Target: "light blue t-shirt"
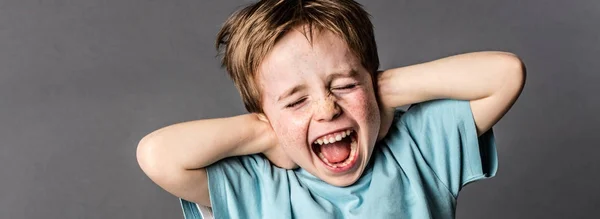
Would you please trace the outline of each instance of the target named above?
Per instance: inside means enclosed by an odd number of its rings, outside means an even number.
[[[337,187],[326,183],[302,169],[284,170],[271,165],[268,160],[259,155],[244,156],[228,158],[214,164],[207,168],[211,203],[213,212],[215,218],[271,218],[275,219],[288,218],[361,218],[454,218],[458,193],[468,183],[495,176],[497,168],[497,158],[493,130],[491,129],[478,138],[469,101],[448,99],[441,99],[414,104],[407,111],[397,110],[393,123],[386,137],[376,144],[370,162],[360,179],[353,185],[346,187]],[[201,218],[197,208],[189,202],[181,200],[186,219]]]

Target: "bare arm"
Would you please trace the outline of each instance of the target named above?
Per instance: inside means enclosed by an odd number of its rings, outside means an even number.
[[[378,80],[379,86],[379,94],[383,107],[383,114],[388,117],[395,107],[436,99],[448,98],[453,99],[470,100],[472,110],[477,129],[478,135],[485,133],[507,112],[517,99],[524,86],[526,74],[524,66],[520,59],[513,54],[504,52],[493,52],[475,52],[452,56],[425,63],[387,70],[381,73]],[[383,118],[388,122],[384,125],[386,131],[391,123],[388,118]]]
[[[207,181],[207,174],[204,168],[224,158],[234,156],[261,153],[268,153],[274,148],[278,148],[276,138],[269,124],[263,121],[255,114],[248,114],[234,117],[192,121],[171,125],[152,132],[143,138],[138,145],[137,154],[138,162],[143,171],[156,183],[164,189],[178,197],[206,206],[210,206],[210,202]]]

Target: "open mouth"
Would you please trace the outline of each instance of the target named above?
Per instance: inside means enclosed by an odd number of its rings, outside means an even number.
[[[312,149],[319,159],[331,170],[335,172],[343,172],[349,170],[356,164],[358,152],[357,133],[353,130],[347,130],[327,135],[318,139],[312,143]]]

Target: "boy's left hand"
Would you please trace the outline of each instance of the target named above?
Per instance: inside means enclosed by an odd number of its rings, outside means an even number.
[[[377,141],[382,140],[387,134],[392,124],[394,116],[395,108],[384,106],[380,103],[380,115],[381,119],[380,130],[377,139]]]
[[[388,106],[390,101],[386,99],[379,93],[377,97],[377,100],[380,112],[380,128],[377,140],[378,141],[382,140],[387,134],[392,124],[394,116],[395,108],[394,106]],[[382,80],[382,76],[384,71],[378,71],[377,74],[378,75],[377,79],[376,86],[381,86]],[[381,91],[380,89],[377,90]]]
[[[282,148],[271,126],[269,121],[264,114],[257,114],[259,120],[267,124],[268,132],[264,133],[267,137],[268,141],[267,147],[263,149],[262,154],[274,165],[281,168],[286,169],[295,169],[299,167],[296,163],[292,161]]]
[[[273,165],[285,169],[294,169],[298,168],[298,165],[291,160],[288,156],[283,150],[280,145],[271,148],[263,153]]]

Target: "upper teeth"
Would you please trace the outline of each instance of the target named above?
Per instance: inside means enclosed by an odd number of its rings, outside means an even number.
[[[320,145],[332,143],[339,141],[348,136],[350,136],[350,133],[352,133],[352,130],[345,130],[347,131],[342,131],[340,132],[327,135],[318,139],[313,142],[313,144],[318,144]]]

